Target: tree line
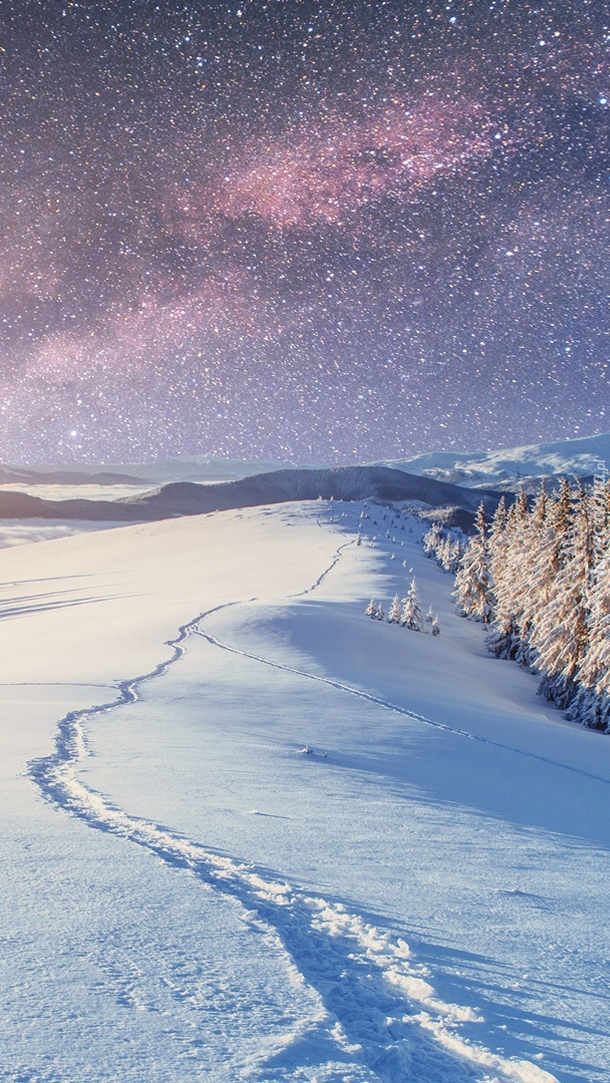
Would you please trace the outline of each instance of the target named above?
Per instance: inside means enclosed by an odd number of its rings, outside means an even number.
[[[508,510],[503,497],[491,521],[487,521],[483,504],[478,508],[473,534],[458,562],[454,594],[462,615],[489,624],[487,646],[496,657],[513,659],[540,675],[539,693],[565,712],[566,717],[600,731],[610,733],[610,484],[601,476],[589,487],[573,487],[563,478],[556,496],[543,490],[531,504],[522,491]],[[446,531],[426,534],[425,547],[446,565],[449,552]]]

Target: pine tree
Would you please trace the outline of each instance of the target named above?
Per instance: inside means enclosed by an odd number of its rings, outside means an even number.
[[[438,524],[434,524],[424,536],[422,540],[423,549],[425,554],[430,557],[437,557],[438,547],[443,537],[442,530]]]
[[[577,693],[576,681],[577,673],[587,651],[589,615],[589,587],[592,562],[593,540],[591,508],[588,493],[581,488],[575,495],[564,551],[565,557],[552,586],[548,603],[535,614],[532,624],[531,644],[536,652],[536,667],[541,674],[540,692],[564,710]]]
[[[489,623],[493,613],[493,599],[489,566],[489,558],[484,505],[481,501],[475,518],[474,527],[476,532],[471,538],[463,557],[456,577],[454,595],[462,612],[466,616]]]
[[[610,503],[610,494],[608,482],[605,476],[595,476],[590,495],[592,534],[592,564],[593,568],[599,565],[605,555],[609,539]]]
[[[516,661],[523,665],[530,666],[534,659],[534,651],[530,642],[534,617],[540,609],[541,599],[545,596],[547,587],[539,573],[539,564],[545,537],[545,532],[549,509],[549,502],[543,483],[529,515],[520,518],[521,529],[519,550],[511,564],[511,572],[513,587],[515,622],[517,629],[517,648],[514,656]]]
[[[592,594],[588,633],[588,648],[577,674],[578,687],[574,698],[567,712],[568,717],[588,727],[610,732],[610,552],[602,561],[598,570],[598,579]]]
[[[494,597],[494,618],[486,644],[489,650],[499,658],[514,658],[518,645],[518,635],[515,617],[512,584],[511,559],[516,547],[515,537],[518,529],[517,510],[514,503],[507,513],[502,501],[497,510],[492,523],[489,547],[489,565]]]
[[[465,551],[465,546],[459,538],[455,538],[451,543],[449,548],[448,561],[449,561],[447,569],[451,574],[455,576],[458,570],[461,561]]]
[[[376,615],[376,619],[380,621],[383,621],[385,616],[384,610],[382,604],[380,603],[377,609]]]
[[[392,602],[388,617],[388,622],[399,624],[401,620],[402,609],[400,599],[396,593]]]
[[[435,616],[431,626],[431,634],[434,638],[440,636],[440,627],[439,623],[438,616]]]
[[[406,599],[405,597],[401,618],[401,624],[411,630],[418,631],[422,631],[423,623],[423,618],[415,578],[413,578]]]
[[[610,495],[606,481],[596,479],[591,496],[592,550],[592,565],[587,593],[588,597],[588,609],[587,648],[577,673],[578,691],[567,712],[568,717],[591,728],[607,731],[610,726],[610,527],[609,523]]]
[[[516,559],[520,566],[524,565],[528,574],[525,584],[521,588],[518,606],[520,611],[520,624],[527,632],[527,655],[525,659],[531,666],[535,661],[535,652],[532,632],[534,623],[540,624],[543,620],[546,607],[553,602],[556,595],[556,584],[561,568],[566,564],[572,517],[573,495],[567,480],[563,477],[558,498],[546,498],[532,518],[532,528],[525,539],[525,552],[517,554]],[[525,648],[520,647],[521,657],[526,654]],[[519,655],[516,650],[513,656]]]
[[[365,611],[365,614],[373,619],[375,619],[377,615],[377,607],[375,602],[372,597]]]

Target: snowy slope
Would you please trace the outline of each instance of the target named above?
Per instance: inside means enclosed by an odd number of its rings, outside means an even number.
[[[487,657],[480,628],[454,616],[447,578],[420,552],[418,524],[374,508],[361,546],[353,544],[360,506],[316,501],[132,526],[0,552],[2,711],[0,727],[5,866],[10,891],[2,894],[4,1002],[2,1079],[70,1083],[189,1083],[196,1080],[459,1083],[465,1080],[602,1083],[610,1057],[606,1020],[608,988],[604,923],[610,833],[605,812],[610,781],[610,741],[568,724],[535,697],[535,681],[516,667]],[[438,640],[364,617],[370,594],[387,602],[404,584],[413,566],[424,601],[440,613],[442,633]]]
[[[455,509],[461,526],[466,529],[470,526],[479,501],[483,500],[488,511],[493,513],[499,501],[499,495],[485,491],[475,494],[468,489],[386,468],[372,467],[340,467],[331,469],[293,469],[269,472],[231,482],[212,483],[205,485],[189,482],[178,482],[116,501],[75,499],[56,501],[44,501],[30,494],[10,491],[0,492],[0,517],[57,518],[63,515],[71,520],[148,521],[175,516],[304,500],[322,499],[356,501],[369,498],[381,501],[415,502],[436,508]]]
[[[601,462],[610,471],[610,432],[587,437],[492,451],[472,452],[432,452],[399,460],[386,460],[371,465],[382,465],[463,485],[486,485],[492,488],[507,479],[539,475],[567,475],[587,476],[596,473]]]

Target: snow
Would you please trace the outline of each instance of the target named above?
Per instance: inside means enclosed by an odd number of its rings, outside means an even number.
[[[405,517],[390,528],[380,507],[361,523],[362,545],[354,545],[362,505],[315,501],[128,526],[4,549],[0,554],[1,755],[5,890],[2,896],[3,1058],[0,1080],[53,1083],[252,1081],[479,1083],[602,1083],[610,1057],[606,1007],[609,990],[605,929],[610,833],[606,812],[610,769],[610,740],[570,724],[535,696],[536,680],[513,664],[486,655],[481,627],[455,616],[450,578],[422,554],[420,523]],[[405,592],[414,573],[423,605],[439,613],[440,638],[369,619],[363,614],[371,595],[385,605]]]
[[[490,451],[468,452],[430,452],[398,460],[384,460],[369,465],[386,466],[418,475],[426,475],[466,486],[486,484],[490,488],[508,478],[542,475],[592,475],[598,472],[600,463],[605,464],[606,470],[610,469],[610,433],[602,433],[585,437]]]

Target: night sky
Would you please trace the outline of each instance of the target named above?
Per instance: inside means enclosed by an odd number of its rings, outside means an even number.
[[[603,0],[386,2],[279,0],[214,3],[0,0],[0,405],[0,458],[13,462],[138,460],[208,452],[235,457],[345,463],[439,449],[474,449],[582,435],[610,428],[610,12]]]

